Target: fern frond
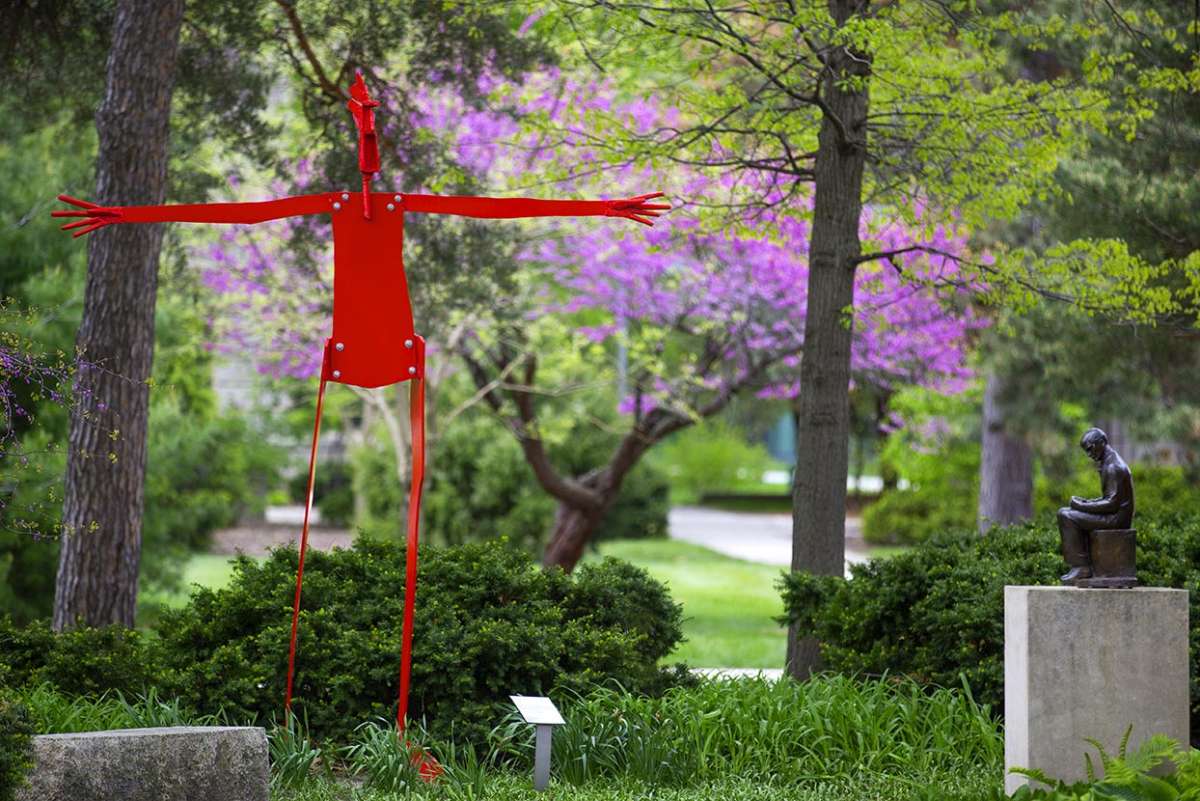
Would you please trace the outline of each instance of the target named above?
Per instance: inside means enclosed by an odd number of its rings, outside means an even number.
[[[1146,773],[1174,757],[1178,750],[1178,742],[1162,734],[1155,734],[1145,740],[1127,760],[1128,764],[1135,770]]]
[[[1025,776],[1035,781],[1053,788],[1060,785],[1060,781],[1050,776],[1042,770],[1034,768],[1013,767],[1009,769],[1009,773]]]
[[[1128,743],[1132,733],[1133,725],[1131,722],[1125,731],[1120,743],[1118,752],[1119,758],[1124,759],[1126,758]]]
[[[1145,801],[1136,788],[1127,786],[1110,784],[1106,781],[1095,785],[1091,789],[1091,798],[1095,801]]]
[[[1084,741],[1096,748],[1100,755],[1101,765],[1107,768],[1108,764],[1112,759],[1099,741],[1093,738],[1084,738]]]

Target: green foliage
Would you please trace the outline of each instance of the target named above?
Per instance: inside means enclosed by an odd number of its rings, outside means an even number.
[[[172,583],[183,551],[203,545],[212,529],[232,523],[239,514],[258,505],[266,483],[273,481],[284,453],[265,441],[246,419],[235,412],[218,414],[211,386],[211,358],[203,348],[203,317],[188,300],[164,294],[156,308],[156,357],[151,392],[141,570],[143,583]],[[0,611],[25,622],[49,614],[53,602],[66,456],[64,448],[69,424],[67,405],[43,397],[22,399],[37,423],[20,440],[21,458],[0,458],[0,574]],[[26,276],[20,294],[30,303],[30,313],[4,317],[5,327],[20,333],[48,354],[71,352],[83,283],[82,262],[75,260],[70,269],[44,269]],[[5,270],[4,257],[0,256],[0,274]]]
[[[285,715],[284,723],[273,726],[268,733],[268,740],[271,769],[271,785],[273,790],[288,787],[299,787],[310,779],[322,763],[323,750],[311,741],[306,728],[295,715]]]
[[[924,542],[940,532],[974,530],[977,510],[978,462],[978,446],[963,446],[949,448],[942,462],[942,475],[911,489],[889,491],[863,512],[864,538],[873,543],[915,544]],[[1133,474],[1138,515],[1158,516],[1197,508],[1200,504],[1200,488],[1189,479],[1182,467],[1134,464],[1131,468]],[[1048,519],[1073,496],[1094,497],[1099,494],[1099,482],[1095,469],[1077,457],[1074,475],[1057,482],[1044,473],[1034,481],[1034,519]],[[973,468],[966,457],[972,453],[976,459]]]
[[[178,571],[187,552],[204,546],[213,530],[233,524],[241,515],[262,505],[263,489],[276,479],[284,452],[268,443],[236,411],[212,416],[184,412],[175,394],[155,394],[150,418],[143,526],[142,583],[173,585],[178,582]],[[65,469],[65,452],[54,444],[54,434],[40,430],[27,433],[22,446],[36,455],[26,465],[0,464],[0,480],[11,481],[7,501],[22,513],[28,525],[51,536],[36,536],[23,529],[0,531],[0,578],[0,611],[24,622],[50,614],[58,556],[57,532],[61,511],[61,484]]]
[[[179,700],[163,698],[152,688],[145,693],[134,696],[132,701],[119,691],[107,691],[98,695],[81,695],[62,692],[48,682],[22,689],[21,700],[28,710],[36,732],[40,734],[68,733],[130,728],[219,725],[228,723],[222,715],[197,715],[184,708]]]
[[[13,801],[16,792],[25,782],[26,773],[33,767],[32,736],[35,731],[27,710],[11,691],[0,685],[0,801]]]
[[[499,541],[446,548],[422,548],[414,640],[412,718],[428,720],[432,732],[445,733],[452,724],[468,739],[494,725],[509,693],[542,693],[556,686],[580,688],[612,679],[633,690],[658,690],[671,678],[656,665],[679,641],[681,613],[662,587],[641,571],[614,561],[585,565],[571,576],[535,568],[529,557]],[[294,705],[306,717],[315,738],[348,737],[354,722],[393,715],[404,596],[404,549],[389,543],[361,542],[352,549],[310,553],[306,561]],[[220,591],[198,590],[186,608],[164,614],[160,627],[166,687],[201,712],[222,709],[233,719],[267,719],[282,703],[297,555],[294,550],[277,550],[262,564],[240,559],[232,585]]]
[[[354,472],[349,464],[343,461],[320,462],[314,476],[314,505],[320,511],[322,524],[332,526],[347,527],[353,522],[355,494],[353,484]],[[291,502],[304,504],[307,487],[308,475],[306,471],[296,474],[288,483],[288,496]],[[364,482],[363,491],[370,493],[377,482]]]
[[[668,514],[670,506],[670,483],[665,474],[648,463],[640,463],[626,476],[617,499],[607,511],[598,528],[593,534],[590,542],[593,546],[601,542],[620,539],[666,539],[668,535]]]
[[[425,540],[448,546],[504,536],[512,543],[533,552],[540,552],[553,522],[557,504],[537,482],[514,437],[495,420],[481,415],[460,417],[439,439],[431,458],[422,505]],[[368,535],[398,538],[402,532],[407,489],[395,479],[395,456],[385,437],[374,437],[353,456],[355,491],[364,496],[367,518],[359,523]],[[640,464],[627,476],[616,502],[609,510],[592,540],[667,536],[668,485],[665,477],[651,465]],[[551,455],[567,474],[580,475],[608,458],[612,445],[610,438],[585,423],[575,428],[569,441],[552,448]]]
[[[891,434],[883,447],[881,458],[885,470],[908,482],[910,489],[891,489],[863,511],[863,534],[866,541],[878,544],[910,544],[923,542],[939,531],[973,526],[976,514],[980,465],[980,449],[978,427],[978,394],[976,390],[955,396],[945,395],[919,387],[907,387],[898,392],[890,402],[891,411],[904,421],[904,426]]]
[[[1055,585],[1065,566],[1059,554],[1059,535],[1052,521],[1035,525],[993,530],[983,538],[971,531],[945,532],[907,552],[852,568],[852,580],[799,573],[788,574],[781,580],[787,619],[820,640],[825,664],[832,670],[855,674],[900,674],[927,683],[950,687],[965,678],[980,701],[1000,710],[1003,687],[1003,594],[1005,585]],[[1138,519],[1138,578],[1145,585],[1184,588],[1191,590],[1192,696],[1193,722],[1200,721],[1200,648],[1200,567],[1200,517],[1166,516]]]
[[[758,484],[763,471],[779,466],[762,445],[747,442],[746,437],[738,428],[721,420],[709,420],[677,433],[655,449],[650,459],[666,473],[677,502],[694,503],[706,492],[731,491],[746,483]]]
[[[145,692],[156,684],[159,676],[159,660],[154,639],[137,631],[118,626],[95,628],[83,627],[60,633],[54,633],[44,619],[19,628],[10,619],[0,618],[0,663],[8,667],[6,680],[13,686],[32,686],[44,683],[67,695],[100,695],[107,691],[118,691],[130,696]]]
[[[427,541],[448,545],[504,536],[511,542],[532,552],[539,550],[553,517],[554,502],[537,484],[514,438],[496,422],[480,415],[459,418],[441,436],[432,452],[422,505]],[[402,531],[407,489],[396,480],[395,457],[384,437],[377,437],[372,445],[359,449],[355,455],[355,487],[365,496],[368,518],[364,527],[369,533],[386,533],[397,537]]]
[[[942,531],[973,528],[976,515],[977,498],[974,492],[947,494],[936,484],[931,487],[923,486],[919,489],[907,490],[891,490],[863,510],[863,533],[865,541],[875,544],[915,544],[924,542]]]
[[[395,724],[385,720],[378,722],[367,722],[356,728],[352,742],[344,751],[347,766],[352,773],[364,777],[366,787],[392,793],[402,793],[418,786],[421,782],[414,759],[415,747],[410,744],[408,739],[398,736]],[[421,758],[418,751],[415,758]]]
[[[1014,768],[1013,772],[1026,776],[1046,786],[1027,785],[1012,795],[1012,801],[1057,801],[1119,799],[1123,801],[1170,801],[1195,798],[1200,792],[1200,751],[1185,747],[1163,735],[1151,735],[1130,754],[1127,747],[1132,728],[1126,731],[1116,755],[1110,755],[1099,742],[1092,739],[1086,741],[1097,749],[1104,778],[1099,780],[1090,754],[1085,755],[1088,780],[1069,785],[1038,770]],[[1170,762],[1174,770],[1164,775],[1153,775],[1157,769]]]
[[[263,491],[276,481],[285,455],[281,449],[264,441],[241,414],[233,410],[210,418],[187,414],[174,399],[167,397],[153,407],[150,424],[143,537],[147,548],[196,550],[203,548],[214,530],[231,525],[249,511],[261,511]]]

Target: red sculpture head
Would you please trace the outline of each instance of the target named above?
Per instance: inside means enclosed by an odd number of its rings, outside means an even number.
[[[374,110],[380,103],[371,98],[364,81],[361,72],[357,72],[355,82],[349,87],[350,97],[347,106],[353,117],[358,131],[359,168],[365,179],[369,181],[369,176],[379,171],[380,165],[374,114]]]

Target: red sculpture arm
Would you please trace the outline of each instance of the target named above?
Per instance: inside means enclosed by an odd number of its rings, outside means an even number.
[[[314,214],[330,211],[334,200],[332,194],[319,194],[285,198],[261,202],[227,203],[143,206],[105,207],[66,195],[59,195],[58,199],[79,208],[72,210],[52,211],[52,217],[78,217],[82,219],[62,225],[62,230],[79,229],[72,236],[78,237],[110,224],[126,223],[182,222],[232,224],[252,224],[285,217]]]
[[[572,200],[549,200],[514,198],[492,198],[465,196],[447,196],[408,194],[401,195],[405,211],[449,214],[485,218],[513,218],[559,216],[606,216],[627,218],[646,225],[653,225],[653,219],[669,208],[670,204],[653,204],[645,201],[664,196],[661,191],[625,199],[576,201]]]

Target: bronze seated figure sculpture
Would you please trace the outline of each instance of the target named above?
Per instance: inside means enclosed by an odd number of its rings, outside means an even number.
[[[1134,514],[1134,493],[1131,471],[1122,458],[1108,443],[1107,435],[1099,428],[1091,428],[1082,437],[1080,445],[1097,465],[1100,475],[1102,491],[1101,497],[1093,499],[1071,497],[1070,506],[1060,509],[1057,516],[1062,544],[1062,554],[1070,569],[1061,579],[1062,583],[1082,587],[1131,587],[1136,584],[1135,571],[1136,532],[1131,528]]]

